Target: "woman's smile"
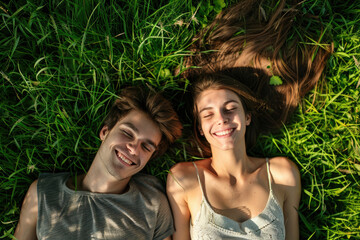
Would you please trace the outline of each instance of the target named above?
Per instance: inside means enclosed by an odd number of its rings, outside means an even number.
[[[218,137],[227,137],[232,135],[232,134],[235,130],[235,128],[230,128],[232,129],[228,129],[214,132],[213,134]]]

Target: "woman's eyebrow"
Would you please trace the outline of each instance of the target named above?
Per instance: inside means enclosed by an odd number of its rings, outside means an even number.
[[[235,100],[231,100],[227,101],[223,104],[226,105],[230,103],[235,103],[239,104],[239,101]]]
[[[214,107],[209,107],[211,106],[207,107],[206,107],[200,110],[199,113],[199,114],[204,111],[212,109]]]
[[[232,99],[227,101],[223,104],[224,106],[230,103],[235,103],[239,104],[239,101]],[[204,111],[209,110],[210,110],[214,107],[211,106],[206,107],[202,108],[199,112],[199,114]]]

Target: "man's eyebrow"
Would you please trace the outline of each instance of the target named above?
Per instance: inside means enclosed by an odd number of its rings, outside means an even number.
[[[238,103],[239,105],[239,101],[235,100],[229,100],[227,101],[223,104],[224,106],[230,103],[235,102],[233,103]],[[200,110],[199,113],[199,114],[204,111],[212,109],[214,107],[208,106],[210,107],[206,107]]]
[[[125,122],[121,124],[126,126],[127,126],[127,127],[132,129],[134,132],[139,133],[139,131],[137,127],[131,123],[129,122]]]
[[[133,124],[129,122],[126,122],[122,123],[122,124],[131,129],[136,133],[138,134],[139,133],[139,129]],[[155,149],[157,149],[157,145],[152,141],[149,139],[145,139],[145,142],[150,145]]]
[[[157,149],[157,147],[155,143],[149,139],[146,139],[145,142],[149,145],[151,145],[156,151]]]

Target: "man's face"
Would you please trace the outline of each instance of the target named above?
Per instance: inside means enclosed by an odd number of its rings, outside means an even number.
[[[148,115],[141,111],[137,110],[132,110],[127,115],[117,122],[115,126],[110,131],[106,125],[100,130],[100,138],[102,142],[98,152],[99,158],[103,165],[102,168],[115,178],[119,180],[127,179],[141,170],[146,164],[156,150],[161,140],[162,135],[158,126]]]

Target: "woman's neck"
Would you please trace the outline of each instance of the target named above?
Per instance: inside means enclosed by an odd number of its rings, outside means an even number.
[[[249,167],[250,161],[248,155],[247,155],[245,146],[234,149],[227,150],[217,149],[212,149],[212,161],[211,165],[218,175],[227,176],[239,176],[243,175],[249,171]]]

